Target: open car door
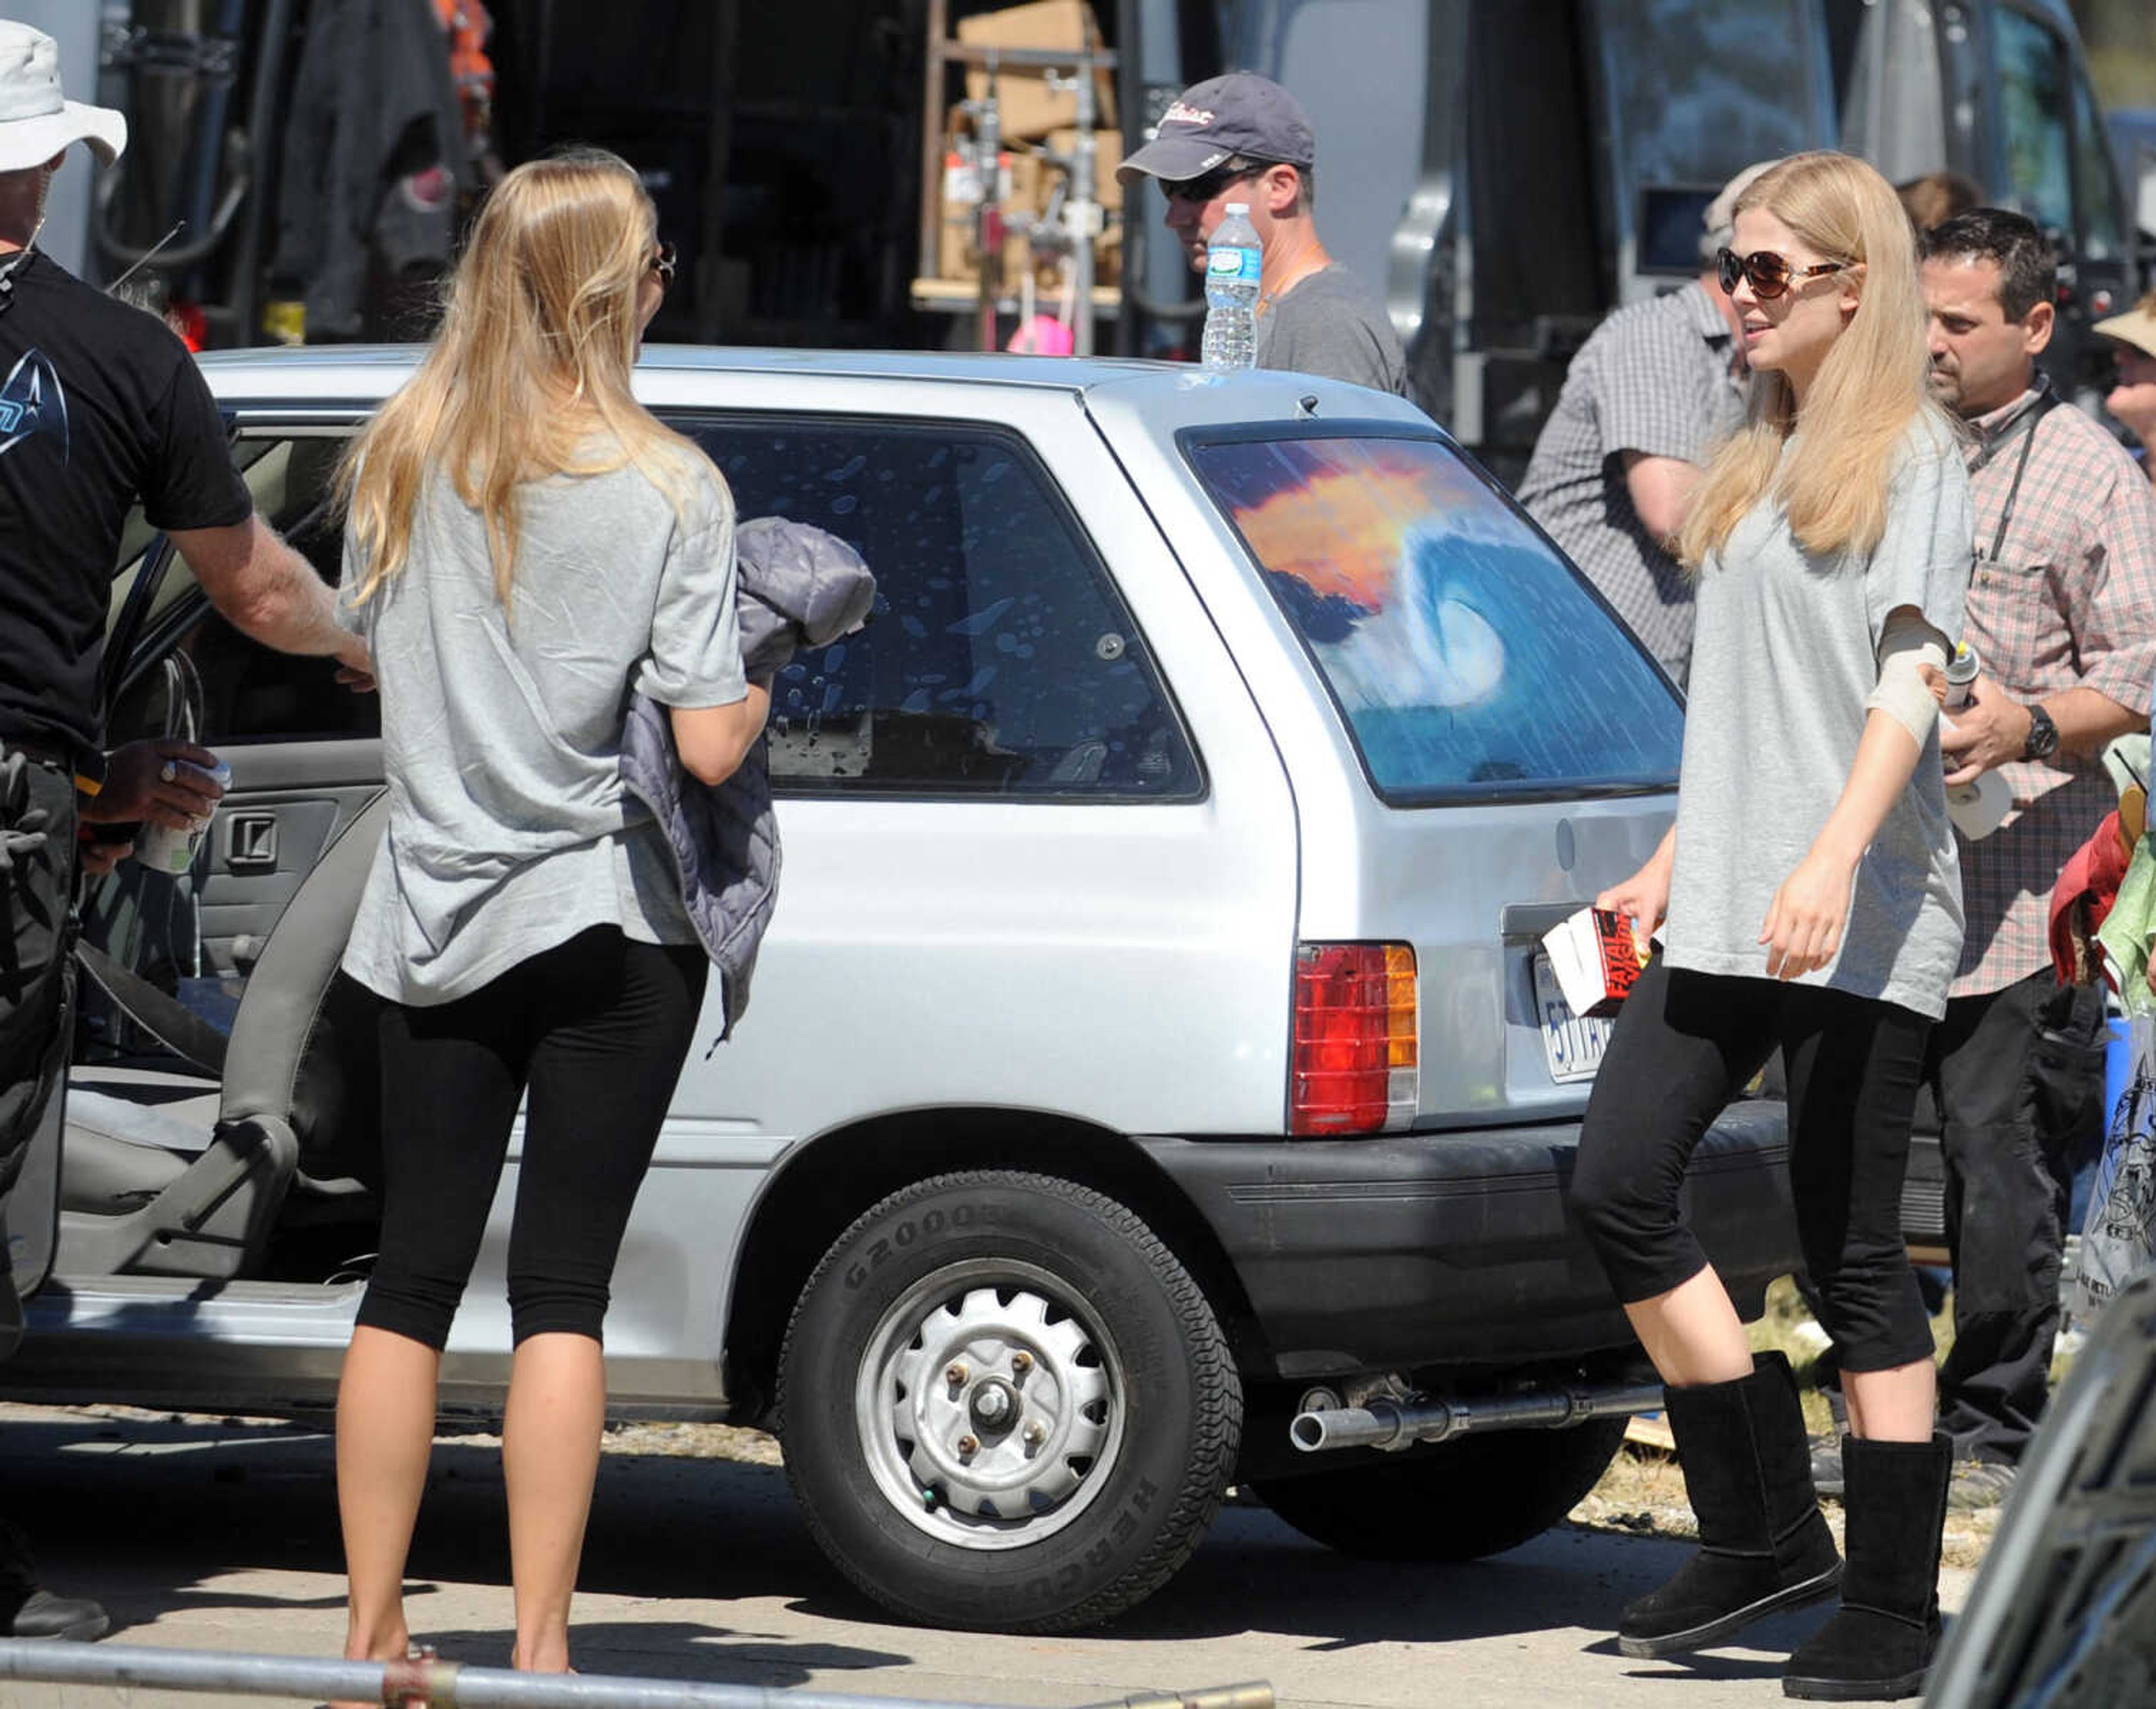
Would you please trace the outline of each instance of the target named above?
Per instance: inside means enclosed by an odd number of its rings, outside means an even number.
[[[227,1039],[274,928],[326,853],[382,791],[376,703],[338,685],[331,659],[280,654],[241,634],[214,608],[182,561],[159,540],[146,546],[116,592],[107,644],[106,731],[110,744],[173,735],[212,747],[231,767],[233,782],[185,871],[172,874],[127,860],[84,887],[78,989],[65,1110],[41,1142],[18,1229],[37,1225],[35,1270],[76,1278],[120,1272],[232,1275],[241,1254],[209,1225],[234,1211],[228,1183],[267,1164],[231,1157]],[[241,430],[234,453],[261,514],[328,580],[336,577],[340,535],[330,494],[346,431],[338,425]]]
[[[51,1272],[58,1244],[61,1172],[69,1052],[30,1142],[21,1172],[0,1213],[5,1227],[14,1286],[12,1299],[0,1288],[0,1358],[12,1355],[21,1333],[20,1301],[35,1295]],[[114,580],[107,636],[108,649],[137,630],[174,552],[169,541],[142,521],[138,512],[126,531]],[[71,966],[65,976],[62,1010],[57,1023],[64,1035],[74,1033],[81,1002],[80,969]],[[116,662],[109,651],[100,672],[100,690],[108,703]]]

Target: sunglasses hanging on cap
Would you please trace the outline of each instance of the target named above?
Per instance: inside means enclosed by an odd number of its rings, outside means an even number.
[[[1792,286],[1816,276],[1840,271],[1851,264],[1830,260],[1803,268],[1794,268],[1787,258],[1772,251],[1759,251],[1741,257],[1726,246],[1717,252],[1718,280],[1724,292],[1732,294],[1740,279],[1748,280],[1757,297],[1765,300],[1783,296]]]

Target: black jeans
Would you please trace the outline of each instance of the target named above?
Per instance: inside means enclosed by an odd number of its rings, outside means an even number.
[[[1900,1229],[1900,1195],[1929,1020],[1894,1003],[1769,980],[1671,970],[1660,957],[1650,963],[1620,1011],[1585,1116],[1570,1197],[1622,1302],[1635,1303],[1669,1291],[1707,1267],[1706,1252],[1684,1221],[1679,1200],[1690,1156],[1707,1127],[1779,1046],[1788,1066],[1790,1171],[1800,1245],[1845,1370],[1890,1369],[1932,1355],[1933,1338]]]
[[[520,1098],[530,1092],[506,1270],[514,1339],[560,1331],[601,1338],[612,1274],[629,1214],[691,1040],[710,966],[701,947],[638,943],[602,926],[520,963],[469,997],[434,1007],[385,1003],[381,1017],[384,1212],[380,1253],[357,1321],[441,1348],[483,1239]]]
[[[2061,986],[2049,967],[1997,992],[1951,1001],[1928,1049],[1926,1073],[1938,1106],[1945,1182],[1945,1224],[1954,1274],[1955,1341],[1940,1369],[1940,1429],[1955,1439],[1957,1457],[2018,1464],[2046,1403],[2050,1366],[2061,1319],[2060,1286],[2065,1224],[2075,1167],[2102,1139],[2104,1044],[2102,988]]]
[[[7,751],[0,747],[0,897],[5,933],[0,936],[0,1200],[11,1189],[51,1100],[64,1080],[69,1040],[65,1023],[73,992],[71,897],[75,863],[76,800],[73,779],[59,767]],[[0,1275],[8,1269],[4,1241],[0,1241]]]

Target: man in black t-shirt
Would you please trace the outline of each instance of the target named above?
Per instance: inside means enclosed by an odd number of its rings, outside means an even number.
[[[366,685],[369,664],[359,643],[336,624],[331,590],[261,521],[230,459],[227,431],[193,360],[163,323],[79,281],[34,248],[50,178],[78,140],[109,163],[126,144],[122,115],[64,100],[52,38],[19,23],[0,20],[0,1198],[13,1187],[29,1142],[65,1079],[77,820],[185,828],[209,813],[219,792],[181,761],[210,766],[215,757],[182,742],[136,742],[105,756],[96,680],[121,532],[133,505],[167,534],[212,601],[240,630],[281,651],[337,656],[345,680]],[[108,1624],[98,1604],[38,1589],[20,1534],[0,1521],[0,1637],[96,1638]],[[0,1245],[0,1329],[20,1326],[19,1306]],[[87,844],[86,865],[107,869],[126,845]]]

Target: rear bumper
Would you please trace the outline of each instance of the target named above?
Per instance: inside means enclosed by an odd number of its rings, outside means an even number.
[[[1625,1348],[1634,1340],[1601,1267],[1566,1203],[1579,1127],[1565,1124],[1329,1142],[1230,1141],[1151,1137],[1140,1142],[1208,1223],[1240,1279],[1276,1376],[1293,1380],[1368,1370],[1531,1362]],[[1686,1214],[1745,1316],[1756,1316],[1767,1284],[1800,1265],[1789,1184],[1784,1106],[1762,1100],[1732,1106],[1695,1151],[1685,1193]]]

